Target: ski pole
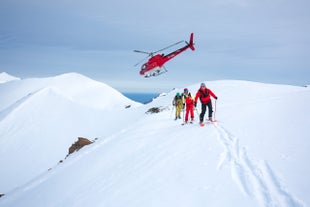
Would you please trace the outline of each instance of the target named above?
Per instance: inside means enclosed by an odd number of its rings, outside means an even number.
[[[175,107],[174,104],[171,112],[170,117],[170,119],[172,115]]]
[[[183,123],[185,123],[185,118],[184,115],[185,117],[184,109],[183,107]]]
[[[217,100],[215,98],[215,103],[214,116],[214,121],[216,121],[216,104]]]
[[[195,107],[196,112],[197,114],[197,118],[199,115],[199,113],[197,108]]]

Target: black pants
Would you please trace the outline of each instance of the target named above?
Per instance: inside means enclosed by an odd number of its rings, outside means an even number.
[[[201,122],[203,122],[205,113],[206,111],[206,107],[208,107],[208,113],[209,117],[208,115],[209,119],[210,117],[212,118],[213,109],[212,108],[212,103],[210,100],[207,104],[203,104],[202,102],[201,106],[200,121]]]

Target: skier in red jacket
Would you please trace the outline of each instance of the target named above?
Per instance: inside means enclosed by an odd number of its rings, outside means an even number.
[[[208,107],[208,117],[210,121],[214,121],[212,119],[212,114],[213,112],[212,107],[212,103],[210,95],[214,98],[217,99],[217,97],[210,89],[206,88],[206,87],[205,83],[201,83],[200,89],[197,92],[195,98],[195,106],[196,108],[198,98],[200,99],[201,103],[200,123],[202,126],[203,124],[204,116],[206,111],[206,107]]]
[[[186,89],[185,87],[184,92],[182,95],[183,99],[183,103],[184,103],[186,107],[185,122],[186,123],[188,123],[189,115],[190,113],[191,119],[190,123],[193,123],[194,119],[194,100],[187,88]]]

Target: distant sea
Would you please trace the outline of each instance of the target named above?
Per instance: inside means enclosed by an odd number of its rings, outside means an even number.
[[[143,104],[149,103],[154,98],[158,96],[160,94],[158,93],[123,93],[123,95],[124,95],[130,99]]]

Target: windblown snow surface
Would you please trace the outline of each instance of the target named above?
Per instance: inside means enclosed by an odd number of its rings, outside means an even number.
[[[212,104],[216,107],[215,117],[219,122],[200,127],[197,119],[200,108],[199,103],[195,114],[196,124],[181,126],[182,120],[174,121],[174,110],[171,104],[174,95],[183,89],[177,89],[161,95],[148,104],[140,105],[121,96],[111,88],[103,88],[104,84],[96,82],[77,74],[64,74],[64,75],[46,79],[30,79],[0,84],[1,101],[0,114],[0,192],[5,194],[0,200],[0,206],[29,207],[89,206],[126,207],[174,206],[195,207],[225,207],[229,206],[248,207],[289,207],[310,206],[310,168],[308,163],[310,144],[309,138],[310,130],[309,112],[310,92],[309,87],[267,84],[244,81],[214,81],[206,82],[207,86],[220,98]],[[57,165],[58,160],[63,159],[67,152],[67,148],[75,141],[77,136],[92,138],[98,137],[97,141],[72,154]],[[187,87],[194,95],[199,87],[199,83]],[[160,107],[161,113],[146,113],[151,107]],[[81,85],[85,85],[95,90],[87,90]]]

